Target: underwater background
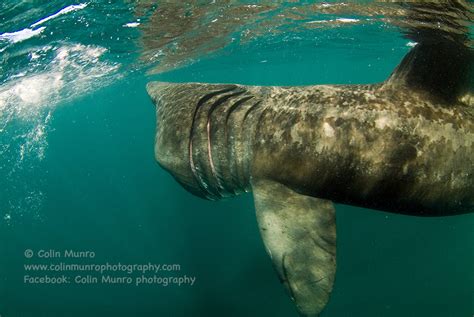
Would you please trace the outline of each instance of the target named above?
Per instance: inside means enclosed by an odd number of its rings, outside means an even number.
[[[278,279],[259,235],[251,194],[219,202],[205,201],[186,192],[154,160],[155,109],[145,90],[148,81],[239,83],[259,85],[292,85],[373,83],[385,80],[413,45],[387,17],[398,9],[366,1],[351,4],[334,2],[262,3],[215,1],[190,2],[122,1],[6,1],[0,6],[0,316],[299,316]],[[337,204],[337,275],[333,294],[322,316],[396,316],[471,317],[474,313],[474,218],[472,214],[435,218],[417,218]],[[142,272],[30,271],[25,264],[57,264],[61,262],[84,264],[178,264],[180,269],[157,272],[162,277],[195,277],[195,284],[170,284],[100,283],[101,275],[138,277]],[[63,284],[26,283],[25,276],[64,276],[71,282]],[[63,258],[66,250],[94,252],[94,258]],[[100,278],[98,283],[75,283],[76,276]],[[49,250],[60,251],[62,258],[45,257]]]

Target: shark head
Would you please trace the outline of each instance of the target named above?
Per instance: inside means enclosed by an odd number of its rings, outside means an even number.
[[[213,110],[222,110],[224,103],[240,106],[253,98],[236,85],[207,85],[192,83],[184,85],[175,83],[152,82],[147,85],[147,91],[156,107],[157,125],[155,140],[155,157],[160,166],[167,170],[186,190],[199,197],[211,200],[217,200],[221,198],[235,195],[237,191],[242,191],[239,181],[236,176],[236,164],[229,164],[223,156],[228,157],[229,140],[225,137],[227,134],[222,132],[227,129],[222,123],[212,124],[210,118],[213,114]]]
[[[175,84],[159,82],[152,82],[147,85],[147,91],[156,107],[156,121],[157,125],[155,139],[155,147],[154,149],[155,157],[159,165],[169,172],[184,188],[193,194],[203,198],[206,198],[195,177],[191,165],[189,146],[190,128],[192,125],[194,112],[196,107],[195,103],[187,102],[178,102],[170,103],[166,102],[172,95],[174,100],[178,100],[182,97],[186,97],[186,91],[182,91],[181,86]]]

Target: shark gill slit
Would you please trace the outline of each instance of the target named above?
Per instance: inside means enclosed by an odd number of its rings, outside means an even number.
[[[251,152],[252,142],[243,142],[243,139],[250,140],[255,140],[259,132],[259,125],[266,111],[268,111],[268,107],[260,107],[263,101],[259,100],[250,106],[246,111],[239,126],[235,128],[241,130],[238,132],[234,132],[234,146],[230,146],[231,152],[229,155],[229,162],[233,160],[235,164],[228,164],[231,166],[235,166],[235,172],[233,174],[237,180],[235,182],[239,184],[239,188],[244,192],[250,192],[250,166],[251,168],[250,160],[242,157]],[[259,116],[247,124],[247,121],[250,116],[255,114]],[[242,155],[235,155],[236,152]]]
[[[244,125],[243,120],[238,121],[238,117],[234,119],[231,119],[233,114],[242,111],[247,111],[244,107],[248,104],[244,104],[237,108],[239,110],[234,112],[229,112],[226,125],[226,132],[225,141],[227,145],[227,157],[226,159],[228,163],[230,178],[232,183],[235,184],[234,191],[238,194],[248,191],[249,184],[240,178],[239,174],[243,174],[243,170],[239,170],[240,165],[239,159],[245,160],[243,151],[238,151],[243,145],[242,134],[242,130],[238,128],[245,126]],[[232,133],[227,133],[227,130],[232,130]],[[255,105],[250,105],[250,109]]]
[[[228,131],[230,127],[229,124],[230,124],[234,127],[239,125],[234,122],[230,121],[229,120],[236,109],[239,109],[238,113],[244,106],[247,101],[251,100],[255,96],[245,96],[239,100],[234,103],[227,111],[225,120],[224,125],[224,133],[223,142],[225,142],[227,150],[226,153],[226,167],[228,168],[229,178],[227,181],[232,185],[231,193],[234,195],[241,193],[243,188],[246,185],[240,183],[236,174],[238,173],[238,165],[236,164],[235,151],[236,144],[235,139],[235,135],[232,144],[230,141]]]
[[[211,171],[213,177],[216,181],[217,187],[217,194],[221,197],[225,197],[222,193],[223,191],[225,192],[226,190],[221,181],[217,171],[215,167],[214,162],[212,155],[212,151],[211,146],[212,142],[211,131],[211,117],[216,108],[220,105],[224,103],[231,98],[238,96],[246,92],[242,90],[221,97],[212,104],[209,109],[207,113],[207,121],[206,125],[207,141],[208,159]]]
[[[235,90],[236,86],[234,85],[231,87],[212,92],[205,95],[198,101],[196,108],[195,108],[191,125],[189,136],[189,140],[188,151],[190,166],[192,173],[198,185],[201,189],[207,199],[212,200],[216,200],[216,195],[209,190],[207,185],[202,178],[202,177],[194,162],[193,153],[193,141],[195,125],[198,114],[201,107],[208,101],[217,95],[221,94]]]
[[[241,177],[242,175],[241,181],[244,186],[250,181],[250,162],[245,162],[245,160],[242,160],[242,165],[240,170],[242,174]],[[247,127],[246,122],[247,119],[252,112],[259,109],[262,102],[261,100],[260,100],[255,103],[248,109],[244,115],[242,122],[242,128],[243,128]],[[245,152],[249,154],[251,147],[250,142],[246,143],[246,148]],[[251,140],[255,140],[255,135],[251,136],[246,136]],[[255,133],[258,128],[258,125],[257,125],[252,128]],[[247,186],[246,186],[244,191],[248,191]],[[251,133],[252,130],[251,130],[247,133]],[[238,167],[237,170],[239,170]]]
[[[232,170],[236,168],[232,164],[231,156],[228,154],[232,149],[232,144],[229,143],[228,133],[229,127],[229,119],[232,113],[237,109],[241,109],[243,104],[248,100],[253,98],[255,96],[245,96],[233,103],[229,102],[223,106],[222,115],[225,115],[224,121],[220,120],[220,126],[222,127],[216,129],[216,125],[211,125],[210,134],[220,136],[213,140],[210,147],[222,145],[223,147],[220,152],[217,161],[213,160],[217,177],[226,195],[230,197],[243,192],[239,188],[239,184],[235,180],[235,176]]]

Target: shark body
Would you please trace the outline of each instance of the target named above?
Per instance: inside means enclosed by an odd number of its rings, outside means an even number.
[[[207,199],[216,200],[249,191],[253,192],[260,231],[268,253],[280,278],[301,314],[316,317],[327,303],[333,286],[336,269],[336,231],[334,202],[417,216],[443,216],[474,212],[474,101],[472,91],[473,54],[469,48],[449,40],[443,40],[436,43],[419,41],[385,82],[371,85],[325,85],[288,87],[266,86],[249,86],[234,84],[178,83],[150,82],[146,88],[157,108],[157,125],[155,155],[160,165],[167,170],[191,193]]]

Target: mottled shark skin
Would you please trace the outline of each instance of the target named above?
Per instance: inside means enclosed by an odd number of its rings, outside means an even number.
[[[302,194],[331,200],[335,202],[419,216],[453,215],[472,211],[474,206],[474,118],[471,105],[460,102],[446,107],[442,103],[429,101],[423,95],[402,87],[393,88],[382,85],[364,85],[336,86],[329,85],[298,87],[265,87],[236,85],[149,83],[148,90],[158,106],[156,145],[155,152],[158,162],[175,176],[184,186],[197,195],[214,200],[251,190],[251,179],[272,179]]]
[[[472,52],[467,47],[446,41],[434,45],[422,42],[412,49],[389,78],[383,83],[368,85],[325,85],[293,87],[249,86],[234,84],[174,83],[150,82],[146,88],[157,108],[157,124],[155,154],[158,163],[189,191],[203,198],[216,200],[249,191],[253,192],[260,231],[267,251],[281,280],[302,316],[317,316],[329,300],[336,272],[336,228],[333,202],[416,216],[445,216],[474,212],[474,106],[472,78]]]

